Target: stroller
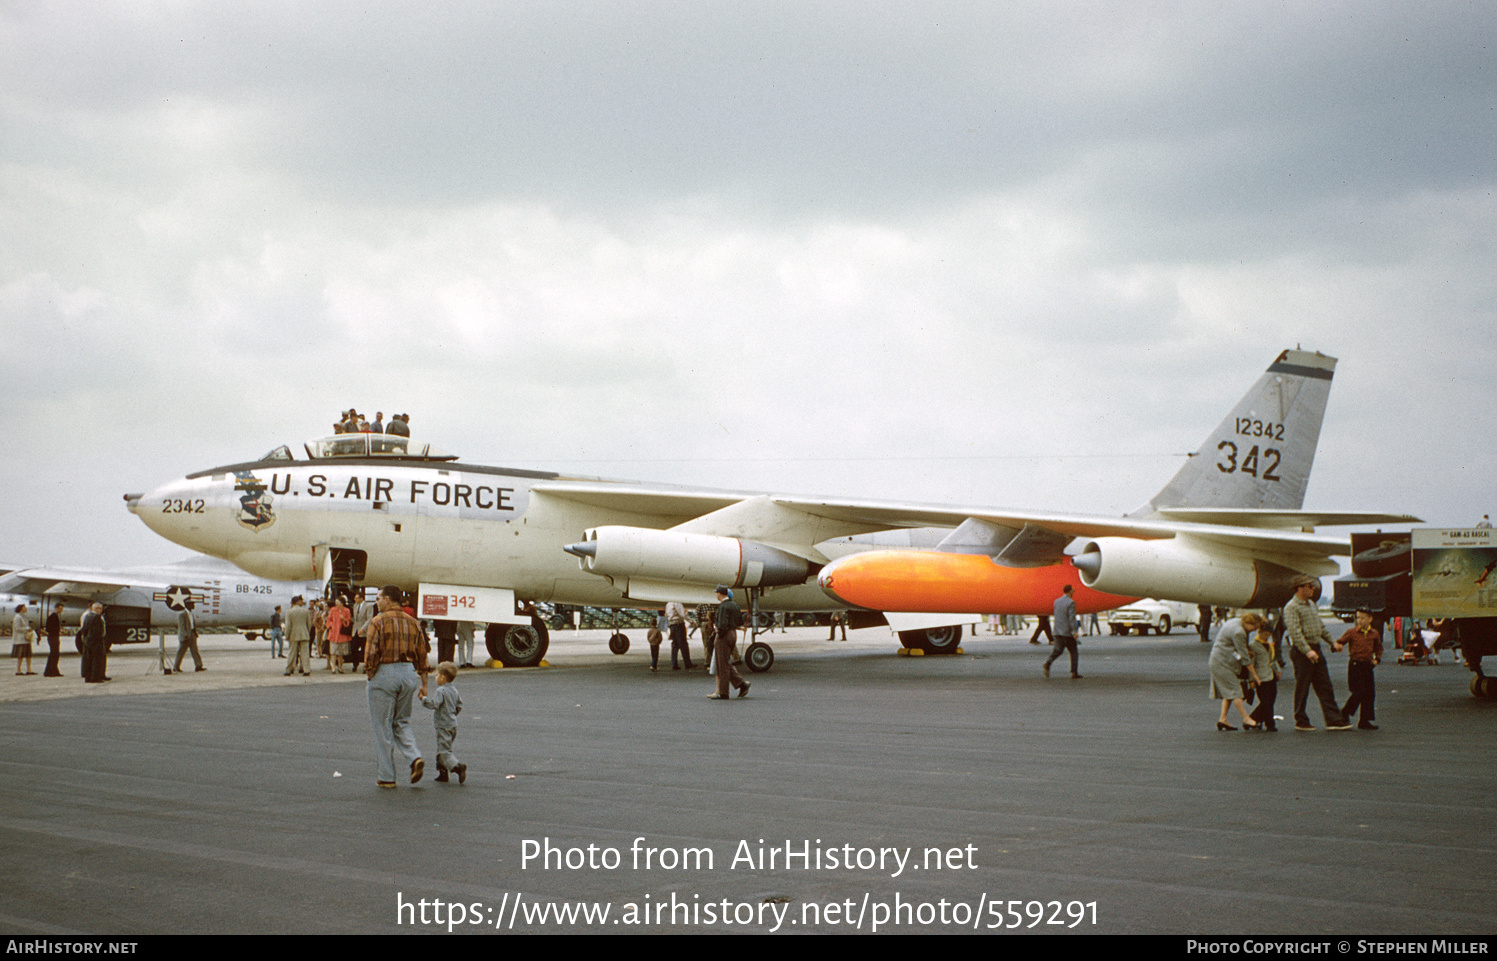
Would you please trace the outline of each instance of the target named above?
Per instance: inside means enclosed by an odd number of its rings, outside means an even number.
[[[1434,646],[1440,637],[1439,631],[1420,628],[1417,621],[1411,621],[1410,636],[1405,639],[1397,664],[1428,664],[1439,665],[1439,659]]]

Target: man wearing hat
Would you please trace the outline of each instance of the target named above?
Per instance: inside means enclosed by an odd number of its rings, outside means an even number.
[[[1320,642],[1333,643],[1332,638],[1320,619],[1313,598],[1319,579],[1303,573],[1294,579],[1295,595],[1283,609],[1284,629],[1291,642],[1290,653],[1295,675],[1294,716],[1296,731],[1314,730],[1307,715],[1307,701],[1310,689],[1314,688],[1328,730],[1351,730],[1338,706]]]
[[[743,618],[741,610],[732,599],[732,592],[727,586],[719,584],[715,590],[718,602],[715,625],[716,629],[714,655],[717,684],[716,693],[709,695],[709,699],[728,699],[728,690],[730,684],[738,689],[739,699],[747,695],[751,683],[743,679],[732,663],[732,653]]]

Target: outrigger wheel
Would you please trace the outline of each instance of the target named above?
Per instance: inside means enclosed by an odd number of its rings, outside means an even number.
[[[769,670],[772,666],[774,661],[774,654],[771,646],[763,642],[754,641],[746,649],[743,656],[743,662],[751,673],[762,673]]]
[[[629,650],[630,642],[628,636],[621,632],[612,635],[609,639],[608,645],[611,652],[616,655],[623,655]]]

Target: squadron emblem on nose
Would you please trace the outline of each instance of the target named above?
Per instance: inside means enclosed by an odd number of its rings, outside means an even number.
[[[241,525],[253,531],[263,530],[274,524],[275,516],[272,510],[272,497],[268,492],[264,482],[255,477],[252,471],[235,471],[236,482],[235,490],[243,492],[240,501],[241,507],[236,519]]]

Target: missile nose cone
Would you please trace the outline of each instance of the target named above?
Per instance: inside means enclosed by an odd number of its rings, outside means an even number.
[[[596,557],[597,546],[595,541],[586,541],[564,546],[564,550],[568,553],[580,557]]]
[[[1094,578],[1099,574],[1101,561],[1101,553],[1093,551],[1073,557],[1073,566],[1089,577]]]

